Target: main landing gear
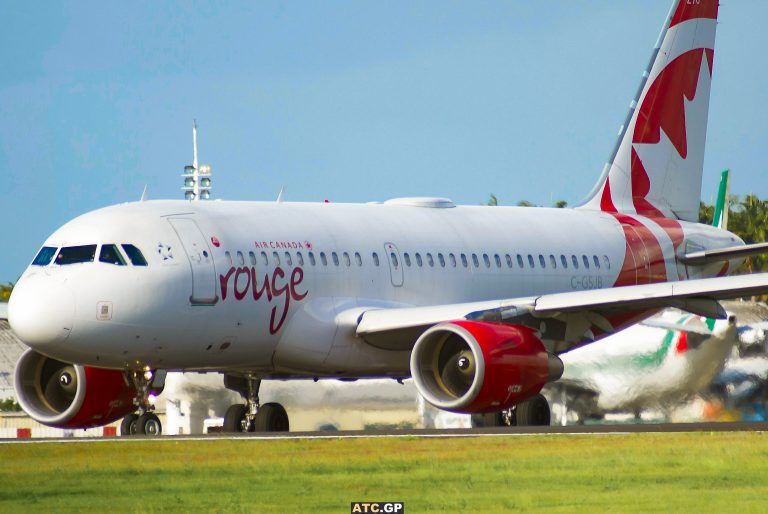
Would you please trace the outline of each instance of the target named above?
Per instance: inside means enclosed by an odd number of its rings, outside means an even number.
[[[475,414],[471,416],[472,426],[477,427],[523,426],[549,426],[551,421],[550,416],[550,407],[544,395],[538,394],[528,400],[510,408],[502,411],[483,414]]]
[[[162,432],[162,425],[157,415],[153,412],[155,408],[152,398],[161,392],[164,384],[166,374],[165,370],[155,371],[148,368],[141,372],[133,371],[130,376],[136,390],[136,395],[134,402],[138,408],[138,413],[129,414],[123,418],[120,428],[120,436],[126,436],[140,435],[159,436]]]
[[[241,394],[245,400],[246,404],[235,404],[229,407],[224,418],[224,432],[289,432],[289,423],[288,416],[282,405],[272,402],[261,405],[258,396],[261,380],[251,375],[241,376],[225,375],[224,382],[226,387]]]

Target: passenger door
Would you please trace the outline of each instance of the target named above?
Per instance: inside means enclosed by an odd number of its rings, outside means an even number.
[[[190,303],[200,305],[212,305],[218,302],[215,285],[215,270],[211,251],[202,233],[194,220],[186,218],[169,218],[170,223],[179,237],[189,260],[192,277],[192,293],[190,297]]]

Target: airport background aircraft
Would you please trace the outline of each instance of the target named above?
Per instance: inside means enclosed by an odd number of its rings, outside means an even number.
[[[768,292],[768,274],[726,277],[744,255],[764,251],[765,245],[747,246],[731,232],[697,223],[718,4],[716,0],[674,3],[609,161],[585,204],[575,209],[458,206],[442,198],[404,198],[373,204],[148,201],[117,205],[84,214],[52,233],[15,287],[9,303],[10,326],[31,349],[20,358],[14,379],[20,404],[36,420],[53,426],[96,426],[124,417],[123,433],[159,433],[161,428],[148,399],[161,391],[168,370],[224,372],[226,386],[242,395],[245,402],[231,406],[225,417],[226,430],[288,430],[286,409],[275,403],[260,404],[258,393],[262,379],[412,377],[422,397],[440,409],[468,413],[497,412],[514,407],[518,423],[549,424],[549,406],[539,391],[562,374],[560,354],[621,330],[670,305],[709,318],[726,316],[719,299]]]
[[[565,370],[560,380],[546,386],[545,394],[553,404],[557,403],[560,418],[565,416],[568,423],[582,423],[589,418],[602,419],[608,412],[630,412],[639,418],[643,410],[656,409],[666,413],[668,418],[672,409],[706,389],[723,368],[737,341],[736,317],[717,321],[670,310],[589,346],[562,355]]]

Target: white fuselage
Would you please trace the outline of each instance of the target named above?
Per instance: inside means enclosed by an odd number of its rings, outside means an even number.
[[[589,346],[578,349],[563,355],[564,371],[562,378],[563,384],[577,388],[592,391],[596,394],[596,406],[601,411],[639,411],[645,408],[669,408],[706,388],[722,369],[736,342],[736,329],[726,320],[717,321],[712,336],[703,336],[638,324]],[[688,324],[706,325],[696,317],[670,309],[656,319],[677,323],[683,328]]]
[[[663,281],[720,274],[722,264],[688,270],[677,262],[672,239],[651,220],[635,216],[652,233],[659,250],[655,265],[632,254],[624,228],[615,215],[588,210],[469,206],[454,207],[446,201],[405,199],[378,204],[147,201],[107,207],[76,218],[50,236],[44,246],[56,248],[98,244],[94,262],[63,265],[30,266],[17,284],[10,304],[12,323],[22,339],[42,353],[61,360],[94,366],[137,369],[146,366],[176,370],[214,369],[249,370],[265,376],[409,376],[409,351],[388,351],[372,347],[354,335],[354,320],[341,319],[349,309],[435,305],[611,287],[618,284],[646,282],[650,265],[663,270]],[[731,233],[703,225],[680,222],[683,239],[676,253],[691,245],[708,248],[732,246],[741,242]],[[120,265],[99,262],[100,245],[132,243],[144,253],[148,266]]]

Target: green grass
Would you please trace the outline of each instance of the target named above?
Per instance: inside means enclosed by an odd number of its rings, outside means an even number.
[[[406,512],[690,512],[765,512],[768,501],[768,437],[759,433],[720,433],[499,437],[435,439],[228,440],[195,441],[173,440],[89,443],[50,443],[0,446],[0,511],[5,512],[349,512],[350,501],[404,501]]]

